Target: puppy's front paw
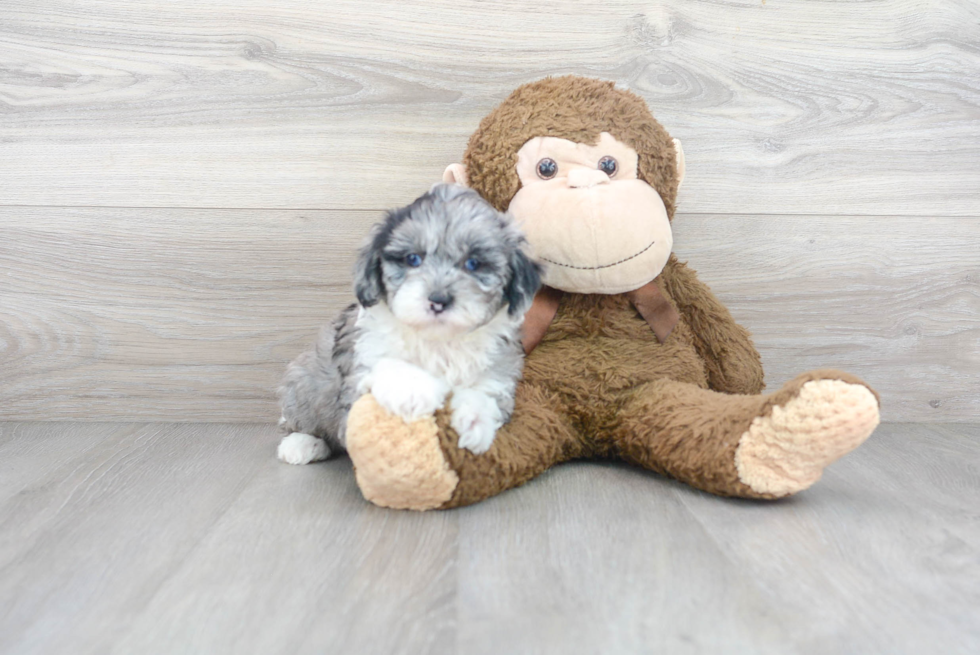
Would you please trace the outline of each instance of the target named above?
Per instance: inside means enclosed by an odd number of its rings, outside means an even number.
[[[500,411],[496,402],[489,396],[481,392],[469,389],[465,389],[454,393],[452,400],[452,412],[451,425],[459,436],[458,446],[479,455],[484,453],[491,447],[497,430],[502,424]]]
[[[282,438],[277,450],[278,459],[286,464],[301,465],[316,461],[327,459],[331,451],[324,440],[305,433],[294,432]]]
[[[449,389],[445,383],[417,366],[398,360],[384,360],[374,367],[372,374],[371,392],[379,404],[389,412],[409,422],[433,415],[436,410],[442,407]]]

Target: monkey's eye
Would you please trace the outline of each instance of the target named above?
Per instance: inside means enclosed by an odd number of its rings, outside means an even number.
[[[418,267],[422,264],[422,257],[415,253],[411,253],[405,257],[405,262],[408,266],[413,268]]]
[[[477,270],[481,267],[481,262],[474,258],[468,258],[464,263],[464,268],[468,271],[473,272]]]
[[[616,159],[610,156],[605,156],[598,162],[598,169],[607,174],[610,178],[614,176],[618,169],[618,165]]]
[[[537,173],[540,178],[545,180],[553,178],[556,175],[558,167],[556,162],[550,158],[544,158],[537,163]]]

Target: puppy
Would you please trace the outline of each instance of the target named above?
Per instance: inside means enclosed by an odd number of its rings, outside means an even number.
[[[511,221],[471,190],[442,183],[407,207],[389,212],[360,253],[355,269],[355,291],[358,303],[347,308],[331,326],[322,330],[316,344],[289,365],[279,391],[282,411],[281,427],[288,433],[278,447],[278,459],[291,464],[306,464],[345,450],[346,419],[353,401],[369,391],[386,410],[409,422],[433,413],[450,398],[451,424],[459,436],[459,446],[479,455],[489,450],[497,430],[510,418],[523,363],[520,329],[524,315],[540,285],[541,269],[524,254],[524,238]]]

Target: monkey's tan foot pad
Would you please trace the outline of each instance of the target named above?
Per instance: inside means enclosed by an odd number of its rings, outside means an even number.
[[[366,499],[379,506],[400,509],[425,510],[440,507],[450,499],[459,481],[457,474],[449,466],[440,447],[437,425],[434,418],[426,417],[410,423],[390,414],[380,406],[372,395],[368,394],[357,400],[351,408],[347,423],[347,449],[355,468],[355,475],[359,488]]]
[[[818,480],[826,466],[857,447],[871,434],[879,422],[879,405],[874,393],[865,386],[834,379],[823,379],[805,382],[797,395],[783,405],[772,407],[771,414],[756,418],[740,439],[735,455],[735,464],[741,481],[757,493],[778,497],[789,495],[807,488]]]

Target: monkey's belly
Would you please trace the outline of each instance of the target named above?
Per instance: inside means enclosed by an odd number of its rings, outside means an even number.
[[[614,435],[622,423],[624,403],[645,383],[665,378],[690,383],[703,388],[707,387],[705,367],[690,339],[690,328],[681,320],[663,345],[653,339],[593,335],[567,336],[542,342],[525,361],[524,382],[543,390],[557,404],[556,409],[566,416],[583,441],[588,456],[612,456],[616,450]]]
[[[707,389],[707,378],[704,363],[694,347],[690,329],[682,319],[664,344],[660,344],[648,326],[640,318],[643,337],[635,332],[629,336],[612,336],[600,334],[566,335],[558,339],[547,339],[534,350],[525,362],[524,381],[555,392],[571,403],[584,408],[590,407],[600,412],[618,404],[638,386],[651,381],[665,378],[689,383]]]

